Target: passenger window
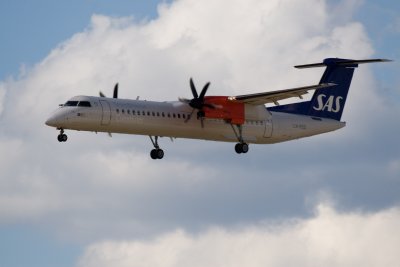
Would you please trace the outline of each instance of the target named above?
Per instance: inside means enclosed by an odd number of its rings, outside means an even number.
[[[180,114],[177,114],[177,115],[180,120]]]
[[[125,110],[123,108],[122,111],[123,115],[125,112]]]
[[[161,116],[160,115],[159,111],[158,113],[157,111],[157,117]]]
[[[147,115],[150,116],[150,112],[148,110]]]

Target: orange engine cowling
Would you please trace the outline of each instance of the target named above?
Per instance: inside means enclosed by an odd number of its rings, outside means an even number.
[[[214,106],[214,109],[208,107],[204,107],[205,118],[223,119],[229,123],[234,124],[244,124],[245,116],[244,103],[240,103],[235,101],[229,100],[227,96],[208,96],[204,97],[205,104],[210,104]]]

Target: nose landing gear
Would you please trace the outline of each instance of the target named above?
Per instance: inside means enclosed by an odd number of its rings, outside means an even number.
[[[60,133],[57,137],[57,140],[60,142],[66,142],[68,138],[66,134],[64,134],[64,130],[62,129],[60,129]]]

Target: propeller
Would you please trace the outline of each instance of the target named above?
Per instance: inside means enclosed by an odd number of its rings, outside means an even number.
[[[118,84],[117,82],[114,88],[113,94],[113,98],[118,98]]]
[[[207,82],[204,86],[199,96],[195,86],[192,78],[190,78],[190,87],[192,92],[193,98],[194,99],[179,98],[179,102],[180,101],[187,104],[194,109],[192,111],[191,113],[185,121],[186,122],[191,118],[194,111],[196,109],[198,110],[197,115],[200,120],[201,118],[202,129],[204,126],[204,107],[209,107],[207,108],[215,109],[215,106],[211,104],[207,103],[205,103],[204,98],[206,94],[210,84],[210,82]]]
[[[113,96],[113,98],[118,98],[118,83],[116,83],[114,87]],[[100,97],[107,97],[100,91],[99,93]]]

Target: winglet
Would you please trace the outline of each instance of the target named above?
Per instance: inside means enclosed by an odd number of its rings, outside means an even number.
[[[356,60],[349,59],[331,58],[327,58],[321,63],[315,63],[311,64],[299,65],[293,66],[296,68],[300,69],[307,68],[322,67],[335,65],[340,66],[350,66],[355,67],[359,64],[371,63],[380,62],[390,62],[394,60],[384,59],[376,59]]]

